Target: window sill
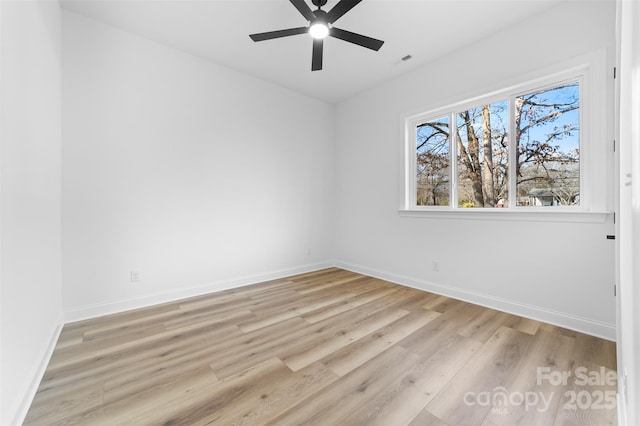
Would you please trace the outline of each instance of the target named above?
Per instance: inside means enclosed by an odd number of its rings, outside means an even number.
[[[557,222],[580,223],[605,223],[613,221],[613,212],[603,211],[594,212],[588,211],[537,209],[470,209],[424,208],[426,209],[399,210],[399,215],[406,217],[437,219],[486,220],[509,221],[536,222]]]

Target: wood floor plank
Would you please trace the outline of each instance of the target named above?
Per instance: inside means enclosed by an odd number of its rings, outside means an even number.
[[[59,393],[52,395],[48,398],[41,398],[34,403],[29,411],[24,424],[52,424],[64,421],[68,418],[75,416],[88,410],[99,409],[103,404],[103,387],[101,382],[94,382],[77,389],[72,393]]]
[[[218,376],[223,379],[242,371],[254,364],[276,356],[276,352],[284,345],[298,340],[309,334],[309,330],[306,328],[308,324],[299,318],[292,318],[267,327],[271,330],[283,330],[275,335],[262,333],[267,328],[257,330],[235,339],[235,343],[217,352],[215,357],[208,364]]]
[[[55,375],[59,376],[69,371],[77,371],[78,367],[93,370],[100,368],[111,368],[115,364],[125,363],[132,359],[137,359],[146,357],[148,353],[163,352],[168,349],[186,344],[193,340],[200,339],[203,334],[218,332],[226,327],[213,328],[205,324],[198,323],[193,325],[176,330],[171,330],[136,340],[132,341],[122,341],[117,345],[111,345],[107,347],[100,345],[94,345],[90,342],[83,344],[84,350],[80,350],[68,356],[52,357],[48,370],[45,374],[45,378]],[[227,327],[237,327],[232,325]]]
[[[405,371],[397,375],[396,379],[376,395],[366,401],[344,419],[346,424],[353,422],[382,426],[398,424],[405,425],[410,423],[427,405],[453,378],[474,355],[481,345],[477,342],[471,339],[461,337],[450,347],[444,348],[428,358],[421,360]]]
[[[385,288],[377,289],[377,288],[364,293],[360,294],[334,304],[311,311],[302,315],[302,318],[311,323],[316,323],[320,321],[342,313],[348,312],[356,308],[396,292],[394,288]]]
[[[262,395],[270,389],[271,383],[279,377],[287,375],[291,372],[278,358],[271,358],[246,370],[239,374],[209,385],[206,389],[201,389],[196,392],[182,393],[166,402],[166,406],[151,408],[123,423],[129,425],[152,424],[183,425],[190,425],[213,416],[212,423],[225,412],[224,408],[244,403],[246,399],[251,400],[256,393]]]
[[[156,335],[168,331],[165,325],[161,323],[154,323],[136,327],[122,327],[118,329],[111,329],[105,332],[95,333],[85,332],[81,343],[96,342],[96,346],[109,347],[116,345],[123,341],[135,341]],[[76,349],[75,348],[68,351],[70,352]]]
[[[341,345],[345,344],[344,334],[350,329],[354,329],[370,323],[376,319],[373,315],[380,311],[379,305],[365,305],[355,310],[335,317],[329,318],[312,326],[301,326],[295,330],[288,326],[288,331],[274,338],[267,336],[261,339],[246,342],[220,354],[220,357],[210,364],[211,367],[219,377],[223,378],[240,371],[255,362],[273,356],[278,356],[286,362],[286,357],[297,357],[294,371],[322,357],[317,354],[309,354],[311,348],[319,347],[336,335],[341,335],[340,339],[332,343],[332,345]],[[346,338],[352,338],[352,334]],[[306,358],[300,358],[307,354]],[[299,317],[294,319],[300,321]]]
[[[180,379],[204,371],[199,363],[185,362],[188,359],[184,359],[178,364],[172,364],[170,368],[155,368],[139,374],[137,369],[135,374],[124,377],[116,377],[103,381],[103,402],[106,404],[129,398],[147,390],[155,388]]]
[[[200,313],[196,314],[191,317],[178,320],[172,320],[161,323],[162,325],[167,331],[178,330],[178,329],[183,330],[193,326],[198,327],[206,326],[209,327],[224,327],[228,325],[233,325],[237,326],[239,322],[247,321],[255,318],[255,314],[249,310],[238,310],[230,312],[228,311],[217,313],[204,314]]]
[[[66,366],[83,362],[92,361],[92,359],[104,360],[104,356],[114,351],[114,345],[123,351],[136,347],[141,347],[157,341],[168,339],[174,339],[178,336],[180,332],[164,329],[159,333],[150,333],[144,336],[140,336],[136,339],[120,339],[115,342],[107,340],[106,344],[100,339],[94,340],[82,341],[80,345],[70,347],[54,352],[49,364],[49,370],[63,369]],[[128,334],[129,330],[123,330],[123,336]],[[191,334],[197,334],[196,330]],[[152,327],[156,328],[157,324]]]
[[[530,319],[511,315],[509,321],[506,321],[504,325],[514,329],[531,335],[535,335],[541,324],[540,322]]]
[[[47,369],[37,392],[35,401],[39,400],[38,396],[46,397],[47,394],[61,392],[73,392],[76,388],[84,386],[97,380],[107,380],[113,377],[128,375],[140,368],[140,363],[152,365],[158,361],[165,362],[176,356],[187,354],[197,353],[201,345],[215,346],[215,342],[224,342],[223,336],[229,337],[240,332],[235,326],[202,330],[198,333],[177,339],[168,343],[161,344],[157,342],[153,345],[141,348],[137,351],[120,352],[116,346],[112,354],[108,354],[104,359],[96,358],[88,361],[82,360],[75,364],[67,365],[63,368]]]
[[[337,380],[338,376],[320,363],[315,363],[293,373],[278,376],[264,386],[255,388],[250,392],[246,392],[234,401],[233,406],[223,410],[218,410],[195,421],[193,425],[221,424],[228,425],[243,425],[264,424],[273,420],[298,401],[305,399],[316,393]]]
[[[423,311],[425,310],[424,305],[432,298],[433,294],[429,293],[416,289],[408,289],[411,295],[406,299],[398,302],[397,307],[410,311],[414,312]]]
[[[338,350],[334,351],[329,355],[323,358],[322,362],[338,375],[342,376],[357,368],[372,358],[376,356],[429,322],[440,314],[430,311],[429,312],[413,313],[409,314],[350,344]]]
[[[496,388],[505,386],[511,375],[517,372],[516,367],[521,358],[526,354],[532,338],[527,334],[505,327],[501,327],[462,369],[439,393],[427,406],[429,411],[449,424],[480,424],[491,410],[490,406],[472,402],[477,401],[477,395],[484,393],[493,394]],[[473,393],[471,403],[464,402],[469,400],[469,392]]]
[[[399,347],[394,346],[366,363],[360,368],[353,371],[334,382],[330,389],[326,388],[299,403],[268,424],[277,425],[332,425],[341,424],[344,417],[360,406],[366,400],[384,390],[386,386],[394,381],[397,375],[399,365],[401,370],[410,367],[418,361],[419,357]]]
[[[413,419],[409,424],[409,426],[449,426],[441,420],[425,409],[420,412],[420,414]]]
[[[25,422],[25,424],[48,425],[94,425],[119,424],[134,416],[141,411],[150,410],[158,405],[185,393],[188,394],[197,389],[203,388],[217,381],[212,371],[204,369],[200,370],[188,376],[183,376],[177,381],[165,383],[161,386],[150,388],[136,394],[129,398],[106,404],[101,404],[97,409],[86,409],[79,413],[71,413],[59,421],[52,421],[48,419],[44,422]]]
[[[317,339],[311,344],[300,350],[290,351],[287,355],[281,356],[283,360],[294,372],[312,363],[321,359],[359,339],[409,314],[409,312],[402,310],[388,311],[384,311],[380,311],[361,321],[350,326],[344,326],[337,332],[323,340]]]
[[[490,426],[533,425],[616,424],[616,408],[579,407],[576,411],[567,406],[566,393],[597,397],[598,392],[615,392],[616,385],[582,384],[573,379],[559,385],[544,381],[538,383],[537,368],[575,372],[577,367],[612,373],[616,367],[615,343],[592,336],[336,268],[330,268],[65,325],[26,418],[25,425],[80,424],[84,425],[209,424],[283,425],[306,424],[333,425],[421,425],[450,426],[466,424]],[[536,392],[549,400],[546,410],[534,411],[522,403],[470,405],[464,397],[498,389],[511,393]]]
[[[579,362],[582,361],[603,366],[609,369],[616,370],[616,348],[614,342],[587,335],[580,333],[576,335],[576,349],[573,353],[575,362]]]
[[[588,361],[583,361],[577,365],[573,365],[574,369],[568,370],[574,372],[565,385],[556,387],[561,396],[555,416],[554,426],[564,426],[579,425],[592,426],[617,425],[616,412],[612,409],[616,406],[614,398],[617,380],[608,381],[607,377],[616,378],[615,371]],[[579,367],[584,369],[578,371]]]
[[[461,336],[458,332],[464,324],[470,321],[483,310],[481,308],[473,309],[465,309],[464,305],[459,304],[454,308],[445,312],[398,343],[401,346],[423,357],[428,357],[436,353],[443,347],[447,347]]]
[[[210,369],[201,368],[189,374],[172,381],[167,381],[134,394],[126,398],[103,404],[98,410],[88,410],[79,415],[70,417],[63,423],[68,424],[91,425],[122,424],[149,424],[152,416],[165,416],[181,409],[181,403],[185,400],[189,400],[195,395],[200,395],[208,393],[217,386],[218,380]]]
[[[179,309],[178,305],[174,303],[166,303],[148,307],[126,311],[101,317],[99,322],[94,319],[89,319],[66,324],[64,328],[69,331],[78,329],[82,329],[86,332],[96,328],[120,327],[124,324],[131,324],[137,321],[146,321],[150,318],[165,313],[175,311]]]
[[[292,276],[288,278],[291,281],[308,285],[324,284],[325,283],[332,282],[356,275],[363,276],[358,274],[354,274],[348,271],[338,268],[327,268],[322,270],[313,271]]]
[[[264,312],[259,311],[255,312],[257,317],[240,323],[239,326],[243,331],[248,332],[292,318],[301,316],[307,313],[339,302],[354,295],[350,293],[342,294],[337,294],[332,294],[326,295],[322,297],[304,297],[300,299],[288,306],[284,306]]]
[[[440,313],[444,313],[451,309],[455,308],[460,306],[462,302],[449,298],[445,296],[438,296],[424,304],[424,308],[435,311]]]
[[[345,286],[345,284],[349,284],[349,289],[357,288],[361,286],[368,287],[370,286],[370,280],[365,277],[351,274],[344,277],[345,278],[330,280],[332,281],[323,282],[308,286],[307,288],[302,288],[298,290],[301,294],[307,294],[330,289],[334,288],[338,286]]]
[[[82,343],[84,338],[84,329],[70,329],[65,326],[62,331],[55,347],[55,351],[59,352],[69,347],[75,346]]]
[[[554,423],[558,407],[562,399],[562,386],[553,385],[550,381],[542,378],[542,371],[555,372],[562,372],[571,371],[573,364],[570,355],[575,345],[575,338],[541,330],[536,334],[527,350],[527,356],[520,358],[515,370],[530,373],[513,375],[504,383],[504,394],[510,397],[489,413],[485,420],[496,426],[506,426],[525,423],[550,425]],[[519,394],[526,395],[526,400],[520,403]]]
[[[484,342],[488,340],[495,332],[500,327],[504,325],[509,316],[509,314],[490,309],[483,309],[456,331],[461,335],[467,337],[474,338],[479,341]]]

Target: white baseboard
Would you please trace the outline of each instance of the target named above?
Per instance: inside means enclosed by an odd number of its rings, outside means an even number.
[[[21,401],[13,417],[12,425],[22,425],[30,407],[46,370],[64,325],[62,315],[58,320],[57,324],[47,346],[46,350],[42,357],[37,370],[32,377],[28,388],[25,394],[22,396]]]
[[[289,268],[217,282],[187,288],[155,293],[136,298],[115,301],[68,310],[63,313],[65,323],[73,322],[150,306],[215,292],[244,286],[326,268],[333,266],[333,262],[327,261],[318,263]]]
[[[346,262],[336,261],[333,266],[414,288],[427,291],[512,314],[548,323],[612,341],[616,341],[616,324],[609,324],[553,310],[480,293],[461,289],[428,281],[379,270],[359,265],[351,264]]]
[[[552,324],[609,340],[616,341],[616,324],[609,324],[545,308],[454,287],[341,261],[327,261],[317,263],[222,281],[184,289],[156,293],[137,298],[115,301],[66,311],[63,318],[65,323],[73,322],[155,305],[210,293],[244,286],[326,268],[333,266],[414,288],[435,293],[520,316]]]

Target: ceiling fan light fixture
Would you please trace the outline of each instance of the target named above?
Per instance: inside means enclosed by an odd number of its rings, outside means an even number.
[[[363,0],[339,0],[328,13],[320,8],[326,5],[328,0],[312,0],[313,5],[317,6],[317,10],[311,10],[306,0],[288,0],[308,22],[308,26],[299,27],[253,34],[248,35],[255,42],[274,39],[307,33],[313,38],[311,71],[317,71],[322,70],[324,39],[329,36],[363,47],[376,51],[380,49],[384,41],[348,31],[333,26],[333,24]]]
[[[315,21],[309,28],[309,34],[315,39],[322,39],[326,38],[329,34],[329,25],[321,21]]]

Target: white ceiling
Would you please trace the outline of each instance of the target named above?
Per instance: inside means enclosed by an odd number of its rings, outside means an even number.
[[[562,0],[364,0],[335,23],[337,27],[386,41],[380,50],[376,52],[330,37],[325,42],[323,71],[310,71],[312,42],[307,34],[254,43],[248,34],[304,26],[308,23],[288,0],[62,0],[63,7],[107,24],[118,27],[222,65],[331,103],[337,103],[355,94],[435,60],[440,57],[555,6]],[[329,0],[324,10],[330,10],[339,0]],[[414,58],[404,63],[401,58],[409,54]]]

